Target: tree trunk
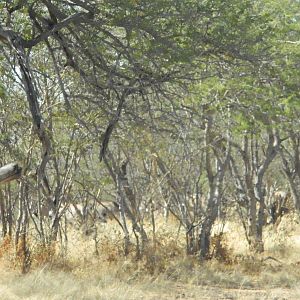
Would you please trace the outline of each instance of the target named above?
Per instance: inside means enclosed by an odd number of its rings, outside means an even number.
[[[2,226],[2,233],[3,237],[5,237],[7,233],[7,213],[5,204],[5,200],[4,199],[2,190],[0,190],[0,210]]]
[[[194,255],[198,253],[199,249],[199,245],[198,240],[196,234],[197,236],[196,226],[194,226],[191,224],[189,229],[187,230],[186,235],[186,251],[187,255]]]
[[[207,260],[209,257],[210,243],[211,231],[213,223],[208,217],[203,223],[201,227],[201,229],[199,237],[199,255],[200,261]]]
[[[27,245],[27,235],[28,219],[28,215],[26,202],[28,201],[28,186],[27,182],[23,181],[20,183],[19,200],[19,214],[17,222],[17,226],[15,239],[15,243],[17,255],[21,262],[21,266],[23,274],[28,272],[30,267],[30,253],[29,249]]]
[[[118,174],[117,177],[117,189],[118,197],[117,201],[119,205],[120,209],[120,212],[121,222],[124,234],[124,254],[126,257],[129,253],[129,248],[130,240],[129,233],[125,216],[126,205],[125,202],[125,197],[124,193],[122,189],[122,180]]]

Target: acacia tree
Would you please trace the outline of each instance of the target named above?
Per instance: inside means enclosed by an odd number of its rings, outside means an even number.
[[[37,161],[37,191],[46,199],[52,200],[56,212],[72,184],[74,174],[69,175],[71,168],[74,172],[76,158],[71,164],[70,155],[82,154],[77,146],[77,136],[82,136],[100,148],[98,158],[102,161],[106,154],[109,141],[120,125],[119,131],[125,135],[130,126],[143,126],[155,132],[167,132],[176,136],[185,125],[181,117],[191,109],[180,101],[185,97],[190,81],[204,82],[206,77],[231,76],[242,71],[253,72],[253,66],[257,67],[265,56],[265,36],[270,32],[269,17],[260,12],[259,2],[230,0],[225,3],[221,1],[202,2],[190,0],[175,2],[170,0],[140,1],[86,1],[78,0],[64,1],[52,0],[32,1],[15,1],[3,1],[0,7],[3,11],[0,29],[0,38],[6,64],[16,67],[15,83],[23,87],[31,117],[33,131],[40,143],[39,155],[35,152],[32,159]],[[223,179],[230,151],[229,143],[218,149],[215,143],[219,137],[211,130],[216,119],[211,117],[213,110],[210,100],[204,102],[209,108],[204,112],[206,135],[201,141],[206,150],[205,154],[206,164],[204,168],[208,177],[210,190],[207,217],[200,237],[203,257],[207,257],[208,241],[212,225],[217,215],[213,204],[219,205]],[[61,124],[54,117],[58,111],[74,125],[67,129],[65,135],[70,143],[70,151],[60,152],[56,143],[64,143],[57,135]],[[115,164],[110,173],[117,184],[121,206],[131,197],[128,193],[128,184],[122,187],[120,178],[125,174],[121,164]],[[57,92],[57,102],[49,101],[48,87],[39,83],[49,77]],[[54,218],[52,239],[56,238],[59,218]],[[43,64],[36,63],[40,54],[50,59]],[[60,163],[65,163],[65,176],[61,174]],[[113,152],[106,165],[112,164],[115,156]],[[210,95],[210,91],[204,88],[204,94]],[[212,163],[216,160],[217,166],[215,170]],[[57,110],[52,110],[52,105],[57,106]],[[139,232],[144,236],[141,227]]]
[[[225,5],[218,2],[204,5],[195,1],[176,3],[169,1],[156,1],[149,4],[127,1],[108,3],[73,1],[65,3],[46,0],[38,3],[34,1],[19,1],[15,4],[7,1],[1,5],[6,12],[3,19],[7,26],[1,26],[1,40],[11,48],[17,56],[34,124],[44,150],[41,172],[42,173],[51,151],[51,144],[43,125],[36,89],[33,84],[34,75],[31,69],[29,52],[42,45],[53,60],[53,65],[67,110],[72,108],[71,91],[67,91],[62,76],[63,70],[68,67],[79,74],[80,78],[94,90],[96,95],[96,103],[109,116],[109,124],[102,133],[100,158],[103,157],[110,135],[124,108],[137,96],[144,95],[152,91],[157,91],[166,83],[190,78],[200,69],[190,70],[196,63],[207,67],[206,58],[215,57],[219,61],[228,57],[235,57],[253,61],[256,55],[250,47],[256,46],[255,42],[248,43],[238,38],[243,33],[260,39],[267,28],[250,33],[252,26],[250,20],[261,24],[261,17],[253,18],[251,11],[253,7],[249,1],[239,6],[235,0]],[[229,30],[242,13],[245,19],[240,20],[242,27]],[[23,23],[20,27],[20,17]],[[224,21],[229,21],[225,27]],[[249,53],[245,53],[249,46]]]
[[[272,53],[274,60],[269,77],[272,76],[273,90],[274,94],[278,100],[278,104],[276,114],[274,118],[277,124],[278,135],[282,141],[280,149],[280,156],[282,164],[282,169],[289,186],[295,207],[298,212],[300,208],[299,174],[299,162],[300,158],[299,145],[299,133],[298,135],[299,119],[299,71],[298,64],[300,52],[298,48],[300,30],[299,23],[299,18],[297,14],[299,7],[299,3],[285,3],[281,6],[275,8],[280,12],[277,16],[275,20],[278,30],[276,38],[272,42]]]

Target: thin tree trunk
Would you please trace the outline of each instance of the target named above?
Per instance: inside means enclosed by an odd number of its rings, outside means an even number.
[[[129,248],[130,240],[129,233],[125,216],[125,198],[124,194],[122,190],[122,186],[121,181],[122,180],[118,174],[117,177],[117,183],[118,197],[117,202],[119,203],[120,209],[120,214],[122,226],[124,233],[124,254],[126,257],[129,253]]]
[[[7,212],[5,204],[5,202],[2,190],[0,190],[0,210],[2,226],[2,234],[4,238],[7,234]]]

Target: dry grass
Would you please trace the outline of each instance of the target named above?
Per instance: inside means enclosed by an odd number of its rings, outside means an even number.
[[[25,276],[21,276],[12,272],[6,273],[2,270],[0,282],[0,291],[1,299],[85,299],[299,299],[300,295],[300,290],[294,289],[263,287],[250,287],[251,278],[248,282],[245,282],[245,277],[239,278],[232,275],[229,280],[229,275],[215,269],[205,269],[201,273],[199,269],[189,280],[183,276],[179,276],[175,281],[173,277],[166,280],[167,273],[156,277],[149,277],[145,276],[133,278],[132,276],[121,279],[116,269],[111,267],[105,269],[94,266],[91,273],[82,275],[75,274],[46,268],[33,271]],[[225,281],[223,277],[228,277]],[[237,286],[237,282],[241,283]]]
[[[300,280],[299,256],[300,244],[300,227],[297,217],[291,216],[283,219],[277,229],[269,227],[265,230],[266,252],[262,256],[252,257],[248,251],[242,230],[236,231],[240,226],[234,223],[226,223],[224,234],[215,238],[214,243],[218,248],[216,258],[200,265],[196,257],[185,257],[184,236],[183,231],[177,236],[178,226],[175,221],[166,223],[161,219],[157,225],[156,244],[149,243],[141,260],[137,260],[133,252],[125,259],[122,255],[123,238],[115,222],[101,225],[98,229],[99,233],[98,256],[95,255],[95,245],[92,237],[83,237],[75,230],[70,232],[68,245],[62,250],[58,244],[45,248],[31,242],[31,272],[26,275],[20,275],[19,266],[16,261],[12,244],[9,240],[4,240],[0,249],[0,299],[184,299],[300,299],[300,291],[298,287]]]

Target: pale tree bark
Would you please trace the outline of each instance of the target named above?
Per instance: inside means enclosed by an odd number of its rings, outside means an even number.
[[[285,175],[288,181],[295,208],[298,211],[300,211],[300,135],[292,131],[288,131],[287,145],[282,144],[282,146],[280,149],[280,155],[282,163],[282,168]]]
[[[0,35],[7,43],[16,55],[18,64],[22,78],[22,82],[27,98],[29,109],[31,113],[33,128],[35,133],[38,137],[42,146],[41,160],[37,172],[38,189],[43,191],[48,201],[51,201],[51,192],[48,179],[46,173],[46,168],[49,161],[52,150],[50,131],[45,125],[41,112],[38,94],[34,85],[34,81],[29,60],[29,53],[26,53],[25,49],[26,43],[23,39],[14,32],[10,30],[6,30],[0,25]]]
[[[267,148],[262,152],[262,145],[258,143],[258,139],[251,134],[249,138],[246,134],[243,139],[243,147],[236,143],[232,143],[233,147],[237,149],[238,151],[236,155],[240,155],[242,161],[238,162],[232,155],[230,158],[230,162],[231,172],[235,180],[236,192],[239,200],[239,204],[247,208],[248,214],[248,231],[246,234],[248,241],[251,250],[259,253],[264,251],[263,232],[263,227],[265,223],[265,208],[266,210],[265,200],[264,177],[270,165],[278,153],[280,145],[280,141],[275,130],[268,129]],[[239,172],[238,164],[242,162],[243,172]]]
[[[117,200],[119,205],[120,211],[120,216],[123,232],[124,230],[125,250],[125,254],[129,253],[128,252],[129,238],[129,234],[128,225],[126,219],[128,218],[132,223],[132,227],[133,231],[136,235],[137,239],[137,244],[139,243],[138,235],[140,235],[142,243],[141,243],[140,247],[137,245],[137,249],[136,253],[138,257],[142,254],[146,244],[148,241],[148,237],[141,220],[139,216],[139,211],[138,202],[135,194],[128,179],[127,172],[127,168],[128,160],[124,160],[119,168],[113,155],[110,151],[107,151],[107,158],[105,155],[103,158],[110,175],[113,179],[116,185],[117,191]]]
[[[166,209],[179,220],[180,224],[185,229],[186,245],[186,253],[189,255],[194,255],[199,251],[198,236],[199,224],[201,223],[203,215],[199,203],[198,203],[192,199],[187,190],[194,184],[194,181],[189,182],[189,186],[184,186],[181,179],[187,174],[183,174],[181,170],[174,170],[172,165],[166,163],[160,155],[156,152],[153,158],[157,167],[163,178],[158,184],[163,192],[161,197],[164,197],[164,209]],[[177,171],[179,175],[176,175]]]
[[[222,200],[224,176],[229,164],[229,160],[231,151],[230,143],[222,139],[217,144],[214,138],[212,130],[213,122],[213,115],[207,110],[205,129],[205,135],[204,139],[205,143],[205,170],[206,170],[209,188],[207,207],[205,213],[205,219],[201,225],[201,229],[199,237],[199,256],[200,260],[204,260],[208,258],[209,254],[211,233],[212,227],[216,220],[219,214]],[[215,167],[213,167],[213,163],[215,163]]]
[[[18,257],[21,261],[22,265],[21,264],[22,273],[24,274],[28,272],[30,268],[31,263],[30,250],[27,241],[28,230],[29,222],[27,206],[28,198],[28,184],[25,179],[20,182],[19,189],[19,205],[18,203],[19,209],[19,215],[17,220],[16,229],[15,240],[16,252]]]
[[[173,171],[172,166],[168,166],[159,155],[155,153],[156,160],[158,168],[164,179],[164,182],[169,188],[171,200],[170,203],[170,210],[175,217],[180,221],[185,230],[186,236],[186,251],[188,255],[193,255],[198,254],[201,260],[209,258],[210,242],[212,227],[220,213],[223,191],[223,184],[225,173],[229,164],[230,144],[223,139],[216,138],[213,128],[213,122],[214,112],[207,111],[205,115],[206,121],[204,136],[204,150],[198,155],[190,161],[186,156],[182,164],[190,164],[197,165],[192,174],[198,174],[195,179],[188,182],[186,187],[185,180],[181,178],[191,174],[184,174],[181,169]],[[208,182],[205,187],[199,186],[199,174],[205,174]],[[189,193],[196,190],[196,199]],[[205,188],[209,191],[204,198],[203,191]],[[200,201],[205,198],[205,205]],[[178,172],[178,177],[176,177],[176,171]],[[192,171],[188,167],[187,170]]]

